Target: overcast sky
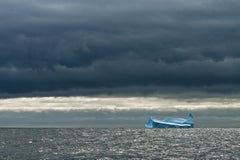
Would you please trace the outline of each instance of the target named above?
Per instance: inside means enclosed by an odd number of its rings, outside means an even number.
[[[138,127],[143,128],[149,116],[153,116],[158,119],[162,119],[168,117],[178,117],[187,118],[188,114],[192,113],[194,117],[195,127],[215,127],[240,127],[240,107],[239,109],[240,103],[239,98],[193,98],[184,99],[174,98],[150,97],[111,97],[45,97],[23,98],[0,99],[0,127],[129,127],[134,128]]]
[[[191,90],[219,93],[228,93],[237,92],[240,88],[240,29],[240,0],[202,0],[198,1],[190,0],[122,0],[117,1],[111,0],[73,0],[69,1],[63,0],[0,0],[0,95],[30,95],[34,93],[38,95],[55,95],[61,93],[61,95],[78,94],[99,94],[121,92],[121,94],[135,92],[142,94],[160,92],[164,92],[169,89],[172,93],[183,91],[191,92]]]

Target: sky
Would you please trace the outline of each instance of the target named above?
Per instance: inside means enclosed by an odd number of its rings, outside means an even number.
[[[132,97],[134,96],[123,97],[119,96],[115,97],[107,96],[101,96],[87,97],[83,96],[61,97],[24,97],[0,99],[0,127],[80,127],[98,127],[116,128],[120,127],[135,128],[143,128],[149,116],[153,116],[159,119],[163,119],[167,117],[176,117],[187,118],[188,114],[192,113],[194,117],[195,127],[200,128],[239,128],[240,116],[240,103],[239,98],[231,98],[227,97],[215,98],[214,97],[208,98],[181,98],[165,97],[160,96],[139,97],[141,96]]]
[[[1,22],[0,27],[0,85],[0,96],[20,96],[25,94],[54,95],[88,94],[111,93],[115,92],[126,93],[146,93],[165,92],[160,88],[169,87],[173,93],[180,90],[212,92],[238,92],[240,83],[240,73],[238,69],[240,65],[239,28],[240,2],[233,0],[226,1],[222,0],[203,0],[199,1],[185,0],[152,0],[148,1],[142,0],[123,0],[119,1],[105,0],[100,1],[96,0],[87,1],[79,0],[66,1],[62,0],[43,1],[31,0],[1,0],[0,5]]]
[[[235,110],[238,103],[240,84],[240,48],[239,44],[240,30],[239,10],[240,2],[236,0],[203,0],[199,1],[189,0],[123,0],[119,1],[107,0],[73,0],[69,1],[61,0],[0,0],[0,106],[1,114],[11,111],[21,111],[26,112],[52,109],[59,112],[59,108],[63,107],[65,112],[75,106],[72,102],[76,102],[78,111],[82,108],[89,109],[93,102],[94,111],[99,103],[105,109],[113,108],[122,104],[126,108],[135,109],[155,109],[154,107],[167,109],[172,108],[183,109],[176,99],[181,99],[186,109],[191,110],[194,105],[187,103],[197,97],[195,108],[204,110],[217,108],[225,109],[230,108]],[[43,103],[41,97],[49,98],[48,103]],[[200,102],[204,103],[204,108],[198,107]],[[152,102],[151,98],[157,97],[157,102]],[[135,102],[130,102],[129,98],[135,98]],[[101,99],[96,104],[94,98]],[[62,97],[61,101],[53,97]],[[106,102],[106,97],[110,98],[110,102]],[[163,98],[173,97],[169,101]],[[144,101],[141,108],[141,98]],[[26,101],[22,100],[25,96]]]

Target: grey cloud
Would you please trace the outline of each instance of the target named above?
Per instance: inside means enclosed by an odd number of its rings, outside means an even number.
[[[197,1],[186,0],[182,1],[175,0],[165,1],[138,1],[134,0],[128,1],[73,1],[69,2],[63,1],[15,1],[0,1],[0,13],[1,17],[0,28],[0,72],[1,92],[8,93],[43,92],[58,90],[64,90],[94,88],[113,88],[135,86],[168,86],[197,87],[227,85],[240,85],[238,69],[240,64],[239,32],[239,2],[235,0],[225,1],[212,1],[207,0]]]
[[[107,110],[91,111],[87,110],[81,111],[55,111],[33,112],[10,112],[6,111],[0,112],[0,126],[3,127],[67,127],[126,127],[143,128],[146,122],[149,115],[154,115],[157,119],[162,119],[166,117],[186,117],[190,111],[194,116],[194,120],[197,128],[235,128],[240,127],[239,122],[240,121],[239,114],[240,109],[204,109],[202,110],[191,111],[189,110],[180,110],[172,112],[170,111],[165,111],[141,110],[119,111],[111,111]]]

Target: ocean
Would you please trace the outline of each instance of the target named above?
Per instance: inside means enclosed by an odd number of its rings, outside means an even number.
[[[90,159],[136,159],[134,160],[143,159],[198,159],[240,159],[240,129],[228,128],[229,129],[213,128],[174,129],[152,129],[110,128],[2,128],[0,131],[0,160],[67,160]]]

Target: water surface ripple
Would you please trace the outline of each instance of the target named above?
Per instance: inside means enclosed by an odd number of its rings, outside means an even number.
[[[0,134],[0,159],[6,160],[17,159],[32,160],[36,159],[43,160],[57,160],[62,159],[66,160],[89,159],[240,159],[240,129],[158,129],[135,129],[117,128],[113,129],[95,128],[90,129],[86,128],[41,129],[28,128],[30,129],[1,129]]]

